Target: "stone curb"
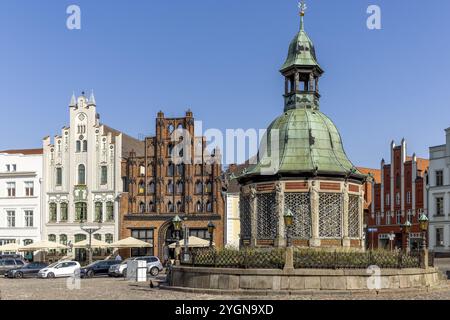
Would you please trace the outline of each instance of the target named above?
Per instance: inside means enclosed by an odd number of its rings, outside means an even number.
[[[265,290],[229,290],[207,289],[176,287],[161,285],[159,288],[163,290],[173,291],[198,294],[220,295],[243,296],[298,296],[300,295],[311,296],[330,295],[347,296],[370,295],[377,296],[381,294],[398,294],[424,292],[424,293],[448,290],[450,289],[449,285],[446,284],[441,286],[424,288],[393,289],[375,290],[356,290],[352,291],[334,290],[285,290],[281,291]]]

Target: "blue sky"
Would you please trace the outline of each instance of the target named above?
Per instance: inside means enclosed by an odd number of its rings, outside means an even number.
[[[182,116],[188,108],[192,109],[197,120],[203,120],[205,128],[264,128],[283,111],[283,79],[278,71],[286,56],[289,43],[298,29],[297,1],[241,0],[135,0],[131,1],[113,0],[57,0],[0,0],[0,36],[2,43],[0,54],[0,96],[2,115],[0,119],[0,149],[40,147],[43,136],[59,134],[61,128],[68,123],[68,105],[72,92],[94,89],[102,122],[134,136],[153,133],[156,113],[161,109],[169,116]],[[444,129],[450,126],[450,40],[450,0],[423,1],[413,0],[309,0],[305,27],[315,44],[319,61],[326,72],[321,81],[321,110],[333,119],[341,133],[347,153],[355,165],[378,167],[382,157],[389,158],[389,141],[407,139],[409,152],[428,157],[428,147],[444,143]],[[80,5],[82,12],[82,30],[72,32],[66,28],[66,7],[72,4]],[[380,5],[382,12],[382,30],[372,31],[366,28],[366,9],[371,4]]]

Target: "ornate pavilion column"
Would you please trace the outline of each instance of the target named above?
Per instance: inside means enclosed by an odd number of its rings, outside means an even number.
[[[365,193],[363,188],[361,186],[360,190],[359,201],[359,228],[360,232],[359,235],[359,239],[361,239],[361,247],[364,251],[365,249],[365,238],[363,237],[364,229],[364,215],[365,197]],[[372,198],[372,201],[374,201],[374,198]]]
[[[278,224],[277,237],[275,240],[275,244],[274,242],[275,247],[285,247],[286,245],[286,236],[284,220],[284,183],[280,182],[276,182],[276,209],[275,211],[278,218]]]
[[[349,191],[348,182],[344,182],[343,187],[342,194],[343,192],[343,216],[342,223],[343,221],[342,228],[342,237],[343,235],[342,246],[345,247],[350,247],[351,243],[349,235]]]
[[[311,238],[309,243],[310,247],[320,247],[321,243],[319,233],[319,187],[317,181],[312,181],[310,188],[311,215]]]
[[[257,244],[257,197],[256,188],[253,184],[252,186],[251,184],[250,189],[249,199],[250,205],[251,228],[251,237],[250,246],[254,248]]]

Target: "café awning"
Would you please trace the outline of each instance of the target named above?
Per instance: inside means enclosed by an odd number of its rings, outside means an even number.
[[[119,249],[126,248],[144,248],[153,247],[153,245],[148,243],[141,240],[136,239],[132,237],[128,237],[130,238],[123,239],[119,241],[117,241],[108,245],[108,247],[113,248]]]
[[[188,240],[188,247],[191,248],[206,248],[210,246],[210,241],[193,236],[190,236]],[[184,240],[180,240],[180,247],[185,247],[185,240],[183,239]],[[176,243],[173,243],[169,245],[169,248],[176,248]],[[213,242],[213,246],[215,245]]]
[[[68,249],[68,247],[62,244],[55,242],[44,240],[29,245],[20,247],[18,251],[30,251],[49,250]]]
[[[10,243],[2,246],[0,246],[0,252],[17,252],[19,250],[20,246],[16,243]]]
[[[100,240],[94,239],[91,239],[91,248],[100,249],[104,248],[108,248],[110,245],[110,244]],[[89,240],[84,240],[76,243],[74,243],[73,248],[78,248],[76,249],[83,248],[88,248],[89,246]]]

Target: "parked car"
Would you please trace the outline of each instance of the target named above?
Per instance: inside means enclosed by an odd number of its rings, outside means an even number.
[[[0,255],[0,260],[3,259],[8,259],[6,258],[15,259],[23,259],[21,255],[17,254],[2,254],[4,255]]]
[[[21,259],[5,258],[7,259],[1,259],[0,262],[0,275],[5,275],[9,270],[19,268],[24,266],[27,264]]]
[[[46,278],[65,277],[76,276],[80,271],[81,267],[79,263],[75,261],[63,261],[57,262],[52,264],[45,268],[41,269],[38,273],[38,278]]]
[[[48,264],[40,262],[33,262],[19,268],[9,270],[5,275],[5,277],[12,278],[18,278],[35,277],[37,276],[39,271],[48,266]]]
[[[91,278],[95,276],[96,275],[108,275],[109,270],[111,266],[117,265],[121,263],[121,261],[111,260],[100,260],[102,261],[97,261],[85,267],[81,267],[80,273],[81,277]]]
[[[121,264],[117,265],[111,266],[108,273],[109,276],[118,277],[122,276],[126,277],[127,269],[127,263],[130,261],[141,261],[143,260],[147,262],[147,271],[151,276],[156,276],[163,270],[163,266],[158,257],[152,256],[147,256],[145,257],[139,257],[131,258],[124,260]]]

